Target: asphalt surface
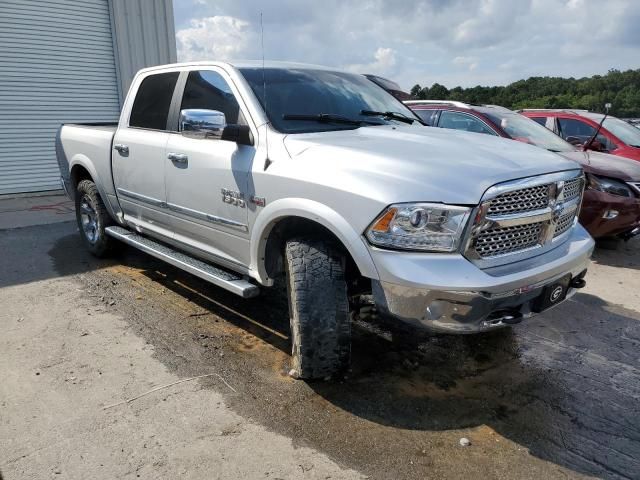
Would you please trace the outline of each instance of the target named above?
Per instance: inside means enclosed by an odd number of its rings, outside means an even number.
[[[581,478],[585,476],[620,479],[640,477],[640,241],[634,240],[614,251],[598,250],[587,277],[588,286],[568,302],[513,329],[479,336],[432,336],[425,333],[362,323],[354,326],[353,369],[341,382],[301,382],[288,378],[288,316],[279,296],[268,294],[246,301],[127,247],[110,261],[97,261],[83,251],[74,223],[0,231],[1,271],[0,288],[28,285],[51,276],[72,278],[81,284],[88,302],[125,322],[131,332],[153,348],[153,357],[180,379],[215,371],[233,387],[233,392],[218,381],[203,379],[199,384],[220,394],[238,416],[291,439],[295,446],[316,449],[342,466],[377,479],[422,478]],[[462,436],[471,440],[471,446],[459,446]],[[50,269],[42,269],[44,259],[52,264]]]

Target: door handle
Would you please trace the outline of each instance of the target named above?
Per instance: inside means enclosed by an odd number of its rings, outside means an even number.
[[[168,159],[172,161],[177,163],[186,164],[188,161],[188,157],[186,154],[170,153],[167,156]]]
[[[127,145],[121,144],[115,144],[114,147],[115,150],[119,152],[122,156],[127,156],[129,153],[129,148]]]

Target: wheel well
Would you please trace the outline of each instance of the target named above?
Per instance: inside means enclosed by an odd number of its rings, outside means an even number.
[[[80,165],[75,165],[72,169],[70,173],[71,184],[73,188],[74,193],[79,182],[83,180],[93,180],[88,170],[84,167]]]
[[[353,258],[346,247],[336,235],[324,226],[314,221],[301,217],[287,217],[278,221],[272,228],[267,239],[264,259],[265,269],[269,278],[276,278],[284,273],[284,249],[286,241],[295,237],[307,236],[316,239],[325,239],[331,242],[340,251],[344,254],[345,262],[345,276],[349,285],[361,289],[363,283],[370,285],[370,281],[362,276]]]

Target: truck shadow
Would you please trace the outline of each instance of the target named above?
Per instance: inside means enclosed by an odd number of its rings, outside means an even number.
[[[594,249],[593,259],[596,263],[613,267],[620,267],[630,269],[640,270],[640,236],[625,242],[619,242],[614,249],[604,248],[598,242],[595,251]]]
[[[353,376],[348,386],[324,383],[311,383],[313,390],[339,408],[381,425],[409,430],[436,431],[486,426],[529,450],[532,455],[581,473],[607,478],[632,478],[640,469],[640,372],[637,361],[637,349],[640,344],[640,317],[638,313],[612,308],[597,297],[583,294],[575,296],[571,302],[514,329],[477,336],[436,336],[425,339],[416,334],[410,344],[382,345],[370,337],[359,336],[355,338]]]
[[[355,323],[353,335],[353,365],[345,380],[335,382],[283,383],[272,370],[264,366],[273,359],[260,357],[269,353],[247,353],[234,378],[240,381],[249,361],[255,371],[252,400],[246,396],[228,400],[236,409],[271,409],[260,400],[272,396],[274,388],[288,408],[265,413],[265,422],[275,429],[286,429],[292,418],[309,418],[303,437],[339,458],[342,454],[329,439],[341,438],[366,459],[382,455],[389,458],[406,458],[408,446],[433,433],[486,426],[468,433],[473,443],[501,455],[491,447],[495,433],[527,449],[530,454],[579,473],[607,478],[633,478],[640,469],[640,377],[637,352],[640,345],[640,313],[610,305],[593,295],[577,294],[572,300],[511,330],[476,336],[434,336],[422,331],[391,328],[387,325]],[[89,260],[74,266],[73,254],[80,246],[77,235],[61,238],[49,253],[59,274],[70,274],[119,263],[140,270],[144,276],[198,307],[288,354],[289,330],[286,303],[274,294],[247,301],[129,248],[125,250],[112,262]],[[360,445],[362,436],[370,434],[385,438],[383,446]],[[315,423],[310,419],[325,416],[327,402],[337,411],[334,419]],[[318,395],[300,395],[307,389]],[[208,360],[193,358],[194,365]],[[164,341],[152,335],[148,341]]]
[[[476,336],[433,335],[409,328],[395,329],[387,325],[356,323],[353,330],[353,365],[344,382],[307,382],[309,388],[344,414],[337,425],[324,423],[317,427],[324,437],[328,430],[344,437],[346,429],[362,436],[362,421],[371,422],[383,430],[389,441],[381,455],[402,455],[407,435],[488,426],[475,435],[483,436],[492,431],[524,447],[534,456],[580,473],[607,478],[629,478],[640,469],[640,373],[637,362],[637,350],[640,343],[640,314],[609,305],[593,295],[579,294],[568,302],[511,330],[503,330]],[[287,354],[289,350],[287,310],[281,299],[266,296],[248,301],[211,287],[198,279],[160,265],[161,273],[151,267],[144,275]],[[310,416],[317,407],[316,403],[291,401],[279,422]],[[269,359],[256,357],[255,369],[260,370]],[[472,441],[485,444],[496,439],[474,438],[472,432]],[[305,435],[314,436],[314,426],[307,425]],[[331,448],[318,436],[320,447]]]

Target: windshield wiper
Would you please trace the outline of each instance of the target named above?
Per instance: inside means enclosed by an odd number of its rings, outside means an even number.
[[[395,112],[389,111],[385,112],[368,110],[362,110],[359,114],[366,116],[381,116],[387,119],[391,119],[399,121],[406,123],[411,124],[417,121],[422,124],[422,122],[416,118],[412,118],[405,115],[399,112]]]
[[[358,126],[365,124],[372,125],[381,125],[377,122],[370,122],[362,120],[352,119],[341,115],[333,114],[321,113],[319,114],[285,114],[282,116],[283,120],[314,121],[321,123],[335,123]]]

